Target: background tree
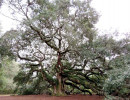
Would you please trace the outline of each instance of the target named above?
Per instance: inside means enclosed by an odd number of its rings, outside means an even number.
[[[106,71],[108,77],[107,78],[105,81],[104,88],[104,90],[108,98],[111,94],[111,96],[117,96],[125,98],[129,98],[130,94],[129,95],[130,91],[130,77],[129,73],[130,69],[130,43],[129,36],[127,36],[127,38],[120,41],[116,44],[114,51],[118,53],[113,57],[113,58],[110,63],[110,65],[112,68],[112,70]]]
[[[6,57],[3,58],[1,63],[0,72],[0,93],[5,94],[9,93],[13,93],[14,90],[16,86],[13,82],[13,79],[16,74],[17,74],[19,67],[18,68],[18,63],[17,63],[13,60],[12,60],[6,56]]]
[[[7,32],[1,37],[0,38],[0,93],[4,94],[5,93],[13,93],[14,90],[16,85],[13,83],[13,82],[14,75],[15,77],[17,73],[19,69],[18,65],[19,67],[18,63],[16,63],[15,59],[13,58],[15,58],[11,49],[12,48],[11,43],[12,45],[13,35],[14,34],[9,34],[11,31],[9,33]]]
[[[0,7],[1,7],[3,0],[0,0]]]

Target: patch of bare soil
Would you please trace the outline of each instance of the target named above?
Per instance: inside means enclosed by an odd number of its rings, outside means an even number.
[[[20,96],[0,96],[0,100],[103,100],[103,97],[102,96],[92,95],[93,96],[87,95],[74,95],[66,96],[58,97],[54,96],[42,95],[24,95]]]

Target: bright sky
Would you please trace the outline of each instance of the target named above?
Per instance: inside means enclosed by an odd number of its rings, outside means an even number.
[[[119,31],[121,33],[126,33],[130,34],[130,33],[127,32],[130,32],[130,10],[129,12],[130,8],[130,0],[93,0],[92,3],[92,5],[99,13],[101,15],[97,24],[96,23],[96,27],[100,30],[98,31],[111,31],[111,32],[115,31]],[[8,18],[3,16],[0,13],[0,21],[2,29],[2,31],[3,33],[12,28],[16,27],[16,22],[15,22]],[[2,9],[4,14],[9,15],[7,8],[3,6]]]
[[[130,0],[93,0],[93,4],[92,2],[93,5],[100,14],[101,16],[98,23],[97,23],[96,27],[100,29],[98,30],[117,30],[122,33],[129,32],[130,32]]]

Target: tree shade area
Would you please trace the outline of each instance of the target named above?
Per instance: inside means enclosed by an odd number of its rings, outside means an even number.
[[[8,0],[9,5],[12,10],[14,16],[22,15],[23,20],[15,19],[21,21],[18,30],[11,30],[5,33],[0,39],[1,42],[0,47],[1,64],[0,71],[0,86],[3,87],[2,82],[4,82],[3,79],[8,80],[6,83],[8,86],[8,81],[14,77],[14,83],[12,82],[15,88],[14,93],[21,94],[45,94],[56,95],[60,96],[68,94],[93,94],[118,96],[122,97],[130,95],[130,82],[129,84],[130,77],[129,73],[130,69],[130,41],[128,37],[119,41],[114,40],[112,36],[107,35],[99,36],[95,27],[94,26],[98,20],[98,14],[95,9],[91,7],[91,0],[86,0],[82,1],[78,0],[27,0],[26,2],[23,0]],[[14,71],[6,76],[2,72],[10,72]],[[2,88],[3,90],[6,88]]]

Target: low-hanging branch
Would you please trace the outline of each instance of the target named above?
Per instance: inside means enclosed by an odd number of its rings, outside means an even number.
[[[82,89],[78,86],[70,82],[65,82],[66,85],[69,85],[81,91],[82,92],[88,92],[91,96],[92,94],[89,90],[85,89]]]

